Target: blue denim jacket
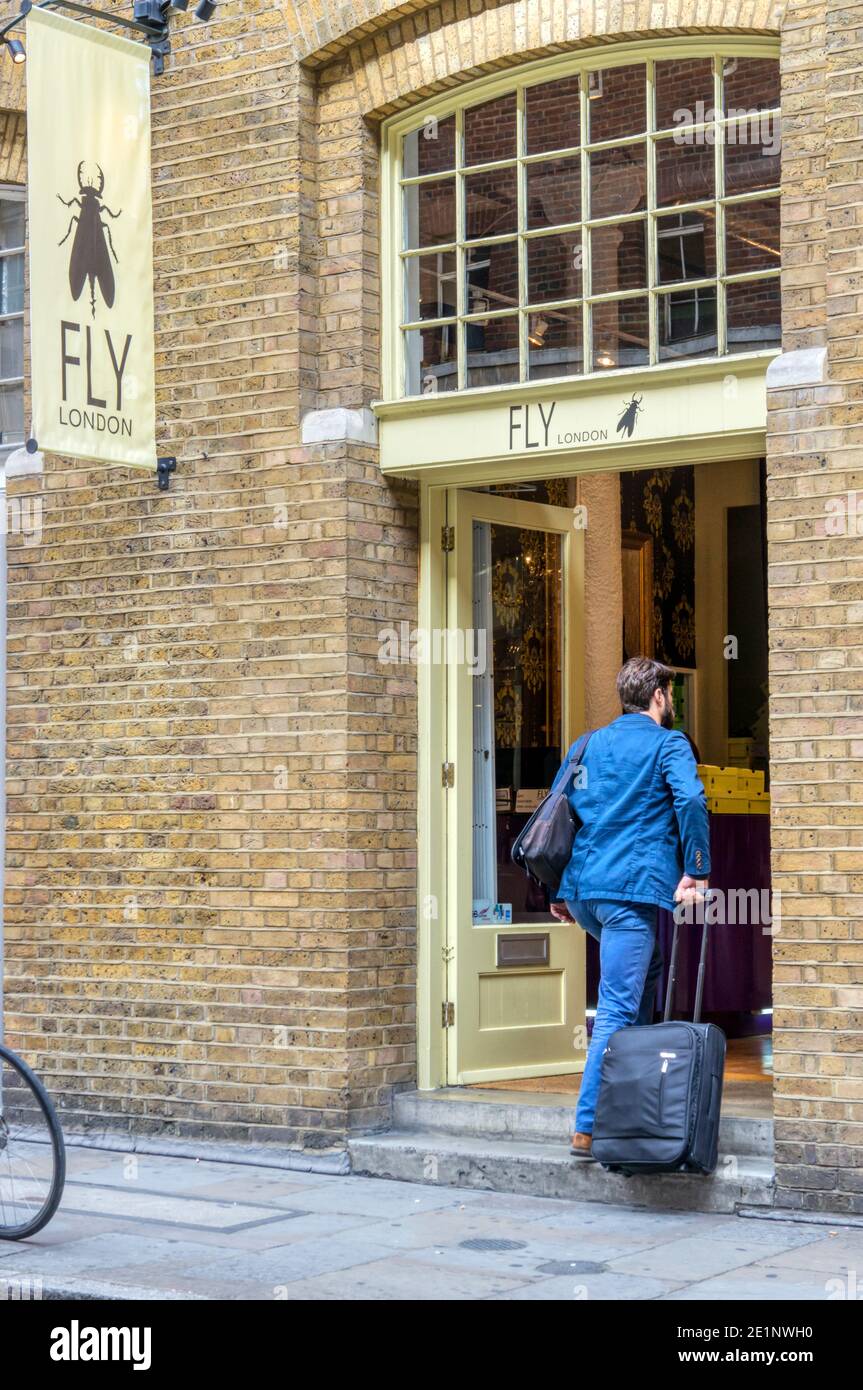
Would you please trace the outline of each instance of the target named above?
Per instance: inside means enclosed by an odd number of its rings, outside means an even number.
[[[562,878],[556,901],[600,899],[651,903],[674,910],[674,889],[684,873],[703,880],[710,874],[709,827],[706,797],[689,743],[682,732],[665,729],[644,713],[624,714],[592,734],[569,799],[582,824],[576,836],[570,862]],[[563,776],[565,763],[555,777],[554,788]]]

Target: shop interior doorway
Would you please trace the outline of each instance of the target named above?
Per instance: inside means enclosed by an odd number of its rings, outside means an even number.
[[[709,800],[714,907],[702,1017],[721,1026],[729,1039],[724,1112],[754,1116],[772,1114],[772,1041],[767,620],[764,460],[755,458],[492,486],[477,491],[546,508],[566,509],[584,530],[582,601],[586,626],[578,710],[589,728],[617,716],[612,676],[623,660],[638,653],[655,657],[673,668],[677,724],[691,739]],[[503,935],[537,932],[550,923],[546,895],[510,863],[511,846],[559,765],[562,715],[558,674],[563,663],[561,548],[532,529],[488,524],[474,545],[474,602],[488,627],[487,662],[474,720],[472,882],[474,927],[493,916]],[[674,1017],[692,1016],[700,926],[694,922],[682,929]],[[486,1089],[575,1094],[581,1072],[556,1069],[548,1075],[516,1075],[477,1083]],[[596,1003],[599,967],[596,944],[587,937],[582,978],[572,1004],[590,1031]],[[672,926],[670,914],[660,913],[660,939],[668,960]],[[667,981],[667,967],[656,1005],[660,1017]]]

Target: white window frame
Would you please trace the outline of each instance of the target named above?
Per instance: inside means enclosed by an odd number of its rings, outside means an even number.
[[[608,376],[608,369],[593,364],[591,306],[604,302],[647,297],[649,338],[647,369],[680,370],[697,361],[741,358],[742,352],[729,353],[725,285],[779,278],[780,267],[727,275],[725,263],[725,207],[779,196],[779,185],[728,195],[724,191],[726,131],[738,124],[739,116],[723,116],[723,63],[741,57],[778,59],[778,42],[769,36],[738,39],[707,35],[702,39],[649,40],[547,59],[476,82],[425,103],[384,123],[382,155],[383,380],[385,401],[406,397],[408,333],[444,326],[457,333],[458,391],[498,390],[502,387],[467,387],[466,325],[489,319],[488,310],[473,315],[465,301],[467,252],[498,241],[516,240],[518,251],[518,384],[528,383],[530,321],[545,311],[581,309],[584,362],[588,369],[577,376]],[[635,63],[645,64],[647,96],[645,130],[640,134],[534,154],[525,151],[525,93],[528,88],[579,73],[581,132],[588,131],[587,112],[597,75],[608,69]],[[714,150],[714,196],[684,204],[656,206],[656,145],[683,126],[655,127],[654,64],[674,58],[713,58],[713,108],[711,118],[684,127],[694,133],[710,132]],[[535,237],[579,232],[584,228],[647,220],[647,284],[641,289],[592,294],[589,237],[584,240],[582,297],[539,304],[527,303],[527,242]],[[434,118],[439,121],[455,117],[456,241],[423,248],[406,246],[403,188],[439,179],[446,171],[402,177],[402,140]],[[701,212],[708,208],[716,219],[716,274],[702,279],[661,284],[657,283],[657,219],[674,213]],[[590,218],[590,154],[596,150],[640,143],[646,145],[646,210],[601,218]],[[715,288],[717,297],[717,345],[715,351],[675,360],[660,356],[659,310],[665,295]],[[527,229],[526,168],[532,163],[581,156],[581,220],[552,228]],[[464,173],[510,167],[517,168],[517,232],[468,242],[464,235]],[[457,266],[457,313],[444,319],[407,319],[404,315],[405,267],[419,255],[455,253]],[[516,154],[487,165],[463,165],[464,111],[512,92],[517,95]],[[778,120],[778,106],[759,113],[762,119]]]
[[[0,324],[19,321],[21,326],[22,342],[22,376],[8,378],[0,376],[0,389],[7,389],[11,387],[19,387],[22,395],[22,419],[23,417],[23,393],[24,387],[23,364],[23,334],[25,305],[22,310],[14,312],[0,312]],[[26,194],[24,187],[20,185],[0,185],[0,201],[24,203]],[[4,442],[0,439],[0,466],[10,454],[15,449],[21,448],[26,438],[26,426],[22,434],[22,439],[14,442]],[[25,244],[0,250],[0,261],[15,256],[25,256]]]

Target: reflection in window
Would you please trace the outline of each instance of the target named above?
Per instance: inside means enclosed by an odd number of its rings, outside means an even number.
[[[716,285],[700,285],[663,296],[660,305],[659,339],[661,360],[702,356],[715,351],[717,339]],[[715,225],[712,217],[705,218],[704,213],[681,213],[657,220],[657,255],[660,282],[665,283],[710,278],[715,275]]]
[[[646,206],[646,145],[616,146],[592,152],[590,156],[590,215],[594,218],[616,217],[643,210]]]
[[[772,347],[778,340],[779,200],[778,61],[706,52],[603,67],[573,57],[564,74],[538,82],[536,67],[504,94],[482,102],[467,92],[451,97],[440,121],[430,117],[401,137],[402,225],[399,253],[404,266],[401,329],[404,391],[455,390]]]
[[[473,917],[476,925],[496,924],[495,905],[511,906],[513,922],[547,921],[548,897],[510,860],[513,842],[557,772],[562,754],[562,543],[559,535],[475,521],[473,525],[473,630],[487,636],[481,647],[484,657],[473,677]]]
[[[0,448],[24,443],[23,383],[24,238],[24,212],[23,191],[11,189],[0,190]]]
[[[647,224],[645,220],[598,226],[591,231],[591,268],[593,294],[602,294],[631,289],[644,289],[647,285]]]
[[[552,377],[579,375],[583,370],[583,308],[579,305],[573,308],[541,311],[531,315],[528,320],[529,376],[530,380]]]
[[[453,325],[445,324],[440,326],[411,330],[406,335],[406,371],[407,395],[431,394],[458,389],[455,361],[455,331]]]
[[[488,318],[483,324],[469,323],[467,327],[467,384],[469,388],[488,386],[517,381],[519,377],[518,315],[511,315]]]
[[[594,305],[591,312],[594,359],[595,367],[604,370],[646,365],[649,359],[648,301],[646,295],[632,298],[601,302]]]
[[[534,304],[579,298],[582,290],[582,232],[578,230],[573,232],[563,232],[554,236],[531,238],[527,243],[527,295],[529,303]]]
[[[780,287],[778,277],[768,280],[754,280],[729,285],[727,291],[728,349],[730,353],[749,351],[758,348],[778,347],[780,340]]]

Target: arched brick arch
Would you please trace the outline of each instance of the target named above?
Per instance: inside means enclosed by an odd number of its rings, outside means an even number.
[[[289,3],[284,7],[297,58],[310,66],[323,66],[349,50],[364,61],[385,55],[407,46],[414,34],[420,41],[445,27],[451,38],[442,45],[430,43],[421,63],[428,69],[447,69],[425,79],[434,81],[455,71],[469,68],[472,61],[486,61],[545,50],[551,45],[564,46],[655,33],[705,32],[711,30],[763,32],[777,29],[786,0],[666,0],[662,3],[640,0],[497,0],[405,0],[399,4],[382,3],[378,0],[355,0],[350,8],[322,0],[312,3]],[[406,36],[398,40],[388,37],[396,29]],[[488,50],[485,59],[475,56],[483,46]]]

